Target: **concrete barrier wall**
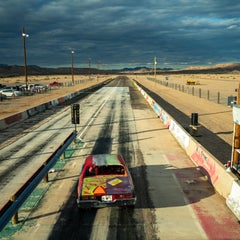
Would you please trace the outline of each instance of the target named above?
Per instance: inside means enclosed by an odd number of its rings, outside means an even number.
[[[212,155],[190,135],[180,124],[176,122],[172,116],[170,115],[159,105],[135,82],[135,84],[138,89],[154,111],[164,124],[169,130],[179,143],[193,162],[199,169],[208,179],[218,193],[226,199],[226,204],[232,211],[239,220],[240,218],[240,188],[237,177],[233,173],[226,171],[226,169],[221,162]]]

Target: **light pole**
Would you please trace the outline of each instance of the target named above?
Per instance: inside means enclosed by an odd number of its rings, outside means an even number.
[[[26,89],[27,92],[28,88],[28,81],[27,70],[27,66],[26,51],[26,37],[29,37],[29,35],[25,33],[25,30],[23,26],[22,29],[22,34],[23,42],[24,58],[24,69],[25,75]]]
[[[74,86],[74,52],[75,51],[71,50],[71,58],[72,72],[72,83]]]
[[[91,77],[91,75],[90,77],[91,73],[91,58],[88,59],[89,67],[89,81]]]
[[[97,71],[97,83],[99,79],[100,70],[99,67],[99,62],[98,60]]]
[[[157,63],[156,56],[154,58],[154,78],[156,84],[156,67]]]

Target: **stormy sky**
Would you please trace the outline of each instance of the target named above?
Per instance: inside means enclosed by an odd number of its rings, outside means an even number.
[[[99,0],[0,0],[0,14],[1,18],[0,25],[0,64],[19,65],[24,65],[23,52],[22,26],[30,37],[26,37],[27,64],[45,67],[68,67],[71,63],[71,50],[74,50],[74,67],[87,67],[90,61],[93,67],[106,68],[116,68],[142,66],[153,67],[154,57],[157,56],[157,68],[182,68],[199,65],[212,65],[220,63],[240,62],[240,0],[235,0]]]

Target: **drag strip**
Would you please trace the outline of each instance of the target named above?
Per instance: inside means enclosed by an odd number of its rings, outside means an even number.
[[[73,156],[66,160],[66,164],[62,170],[51,173],[47,191],[38,204],[24,221],[23,227],[11,237],[15,239],[33,239],[37,240],[48,239],[108,239],[145,239],[149,240],[168,239],[215,239],[216,235],[228,239],[239,237],[238,224],[235,217],[229,212],[222,198],[217,194],[204,176],[197,169],[164,124],[160,121],[135,87],[132,81],[125,76],[120,76],[93,94],[80,101],[80,124],[77,128],[79,133],[78,137],[84,145],[75,152]],[[78,210],[76,200],[76,194],[79,175],[85,158],[89,155],[103,153],[121,153],[131,172],[136,190],[137,200],[135,208],[116,207],[110,208]],[[73,129],[70,120],[70,105],[62,113],[58,112],[52,119],[55,123],[46,123],[45,127],[34,129],[36,135],[26,147],[24,141],[21,146],[29,150],[40,145],[44,147],[37,157],[44,156],[58,144],[58,137]],[[49,145],[41,145],[56,133],[60,134],[52,139]],[[229,231],[224,233],[225,223],[234,227]],[[31,167],[36,158],[29,156],[29,167]]]

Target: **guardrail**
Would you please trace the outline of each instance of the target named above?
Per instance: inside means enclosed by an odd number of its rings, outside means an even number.
[[[32,192],[41,181],[42,180],[48,181],[48,172],[55,164],[59,158],[65,151],[69,145],[73,142],[77,135],[77,131],[73,131],[65,140],[54,152],[40,167],[28,180],[16,193],[12,195],[11,199],[0,209],[0,232],[10,220],[12,218],[12,223],[17,223],[18,219],[18,210]]]

